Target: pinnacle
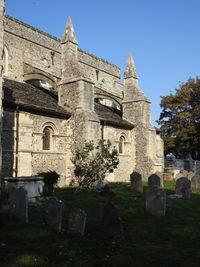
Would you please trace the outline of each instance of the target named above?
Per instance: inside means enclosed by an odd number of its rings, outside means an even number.
[[[135,65],[133,58],[131,54],[129,54],[128,57],[126,68],[124,74],[124,78],[129,78],[134,77],[132,78],[138,79],[138,77]]]
[[[65,43],[69,41],[77,45],[78,45],[78,43],[74,29],[70,16],[69,16],[67,20],[67,21],[64,32],[62,38],[61,43]]]

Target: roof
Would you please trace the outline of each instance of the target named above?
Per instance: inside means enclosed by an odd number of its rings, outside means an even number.
[[[38,88],[30,84],[19,82],[12,80],[8,79],[4,79],[3,89],[4,91],[4,96],[3,103],[4,107],[14,107],[19,106],[23,110],[33,111],[38,112],[41,114],[46,114],[61,117],[69,118],[71,114],[64,109],[58,105],[58,94],[56,91]],[[121,111],[103,105],[95,102],[95,111],[99,117],[102,124],[116,127],[124,129],[131,129],[135,126],[122,118]]]
[[[95,103],[95,111],[99,117],[99,118],[103,125],[108,125],[124,129],[133,129],[134,127],[135,126],[131,123],[127,121],[122,119],[122,116],[121,111],[119,111],[111,107],[108,107],[103,105],[99,103]]]
[[[43,114],[47,114],[56,116],[61,117],[65,117],[69,118],[71,114],[64,109],[58,105],[58,93],[54,91],[35,87],[29,84],[15,81],[14,80],[4,79],[3,89],[4,93],[3,105],[9,107],[14,107],[18,106],[24,110],[35,111],[39,112]]]

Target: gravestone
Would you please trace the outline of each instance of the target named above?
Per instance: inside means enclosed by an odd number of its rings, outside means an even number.
[[[200,175],[198,174],[197,174],[193,176],[191,180],[191,191],[194,192],[200,192]]]
[[[117,207],[113,204],[113,202],[109,200],[105,205],[103,208],[103,223],[106,228],[107,229],[112,232],[116,232],[121,233],[123,232],[122,226],[122,222],[120,216],[119,216]]]
[[[111,190],[110,189],[108,185],[106,184],[100,192],[100,195],[107,198],[107,199],[111,199],[115,197],[115,193]]]
[[[163,172],[156,171],[158,172],[154,173],[160,178],[160,186],[163,187]]]
[[[50,197],[46,199],[45,204],[45,222],[47,227],[51,229],[59,232],[61,231],[62,221],[62,214],[63,202],[55,197]]]
[[[68,228],[67,230],[68,234],[73,235],[80,236],[84,236],[85,232],[86,221],[87,215],[84,211],[79,208],[75,208],[70,212],[69,217],[68,224]]]
[[[193,176],[196,174],[193,172],[188,172],[188,174],[187,178],[191,181]]]
[[[161,185],[161,181],[160,177],[156,174],[151,174],[148,178],[148,185],[149,187],[158,186],[160,187]]]
[[[9,189],[9,208],[10,214],[20,217],[25,220],[26,223],[28,223],[28,204],[27,191],[22,188],[23,187],[17,188],[13,188],[15,187]]]
[[[152,215],[156,215],[165,216],[166,208],[166,191],[158,186],[151,186],[147,188],[145,193],[146,197],[146,212],[151,214]]]
[[[142,193],[143,191],[142,180],[142,176],[141,174],[137,172],[133,172],[130,176],[131,188],[133,192],[138,192]]]
[[[187,178],[188,176],[188,171],[184,170],[181,170],[180,173],[179,173],[175,176],[175,180],[179,180],[178,179],[183,177]]]
[[[176,185],[175,192],[176,194],[184,196],[182,197],[184,198],[190,198],[191,188],[191,182],[188,178],[184,177],[182,177],[176,180]]]

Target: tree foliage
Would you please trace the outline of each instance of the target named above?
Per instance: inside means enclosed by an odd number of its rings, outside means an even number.
[[[165,145],[165,154],[172,153],[178,157],[184,157],[189,154],[191,155],[193,159],[200,159],[200,79],[198,78],[194,79],[190,78],[187,82],[180,85],[180,88],[176,89],[175,94],[171,94],[167,96],[161,96],[161,103],[162,111],[159,120],[157,121],[160,126],[161,124],[161,134],[163,137]]]
[[[73,159],[71,160],[74,165],[74,172],[78,186],[77,191],[78,191],[84,188],[88,188],[94,186],[95,183],[101,183],[104,179],[106,174],[113,172],[119,163],[117,150],[111,146],[111,141],[100,140],[96,146],[93,141],[87,142],[81,148],[77,150]]]

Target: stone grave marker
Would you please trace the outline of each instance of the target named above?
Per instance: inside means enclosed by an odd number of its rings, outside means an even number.
[[[108,185],[106,184],[100,192],[100,195],[108,199],[111,199],[115,197],[115,193],[111,190],[110,189]]]
[[[45,222],[47,227],[51,229],[59,232],[61,231],[62,221],[62,216],[63,202],[55,197],[48,197],[45,202]]]
[[[185,170],[181,170],[180,173],[179,173],[175,176],[175,180],[179,180],[178,179],[183,177],[187,178],[189,173],[187,173],[189,172]]]
[[[165,216],[166,208],[166,191],[158,186],[151,186],[147,188],[145,193],[146,197],[146,212],[151,214],[152,215],[156,215]]]
[[[163,187],[163,172],[156,171],[158,172],[154,173],[160,178],[160,186]]]
[[[191,181],[193,177],[195,174],[194,172],[188,172],[188,174],[187,178]]]
[[[161,181],[160,177],[156,174],[151,174],[148,178],[148,185],[149,187],[158,186],[160,187],[161,185]]]
[[[193,176],[191,180],[191,191],[194,192],[200,192],[200,175],[198,174],[197,174]]]
[[[68,234],[78,236],[84,236],[85,232],[86,221],[87,215],[84,211],[79,208],[75,208],[70,212],[69,217],[68,224],[68,228],[67,230]]]
[[[23,187],[17,188],[12,187],[9,191],[9,213],[15,216],[20,217],[25,220],[26,223],[28,223],[28,202],[27,191],[22,188]]]
[[[180,195],[182,195],[183,198],[190,198],[191,190],[191,182],[188,178],[184,177],[182,177],[178,179],[177,178],[176,183],[175,194]]]
[[[119,216],[117,207],[115,206],[111,200],[108,200],[103,208],[103,223],[106,228],[107,229],[112,232],[117,232],[121,233],[123,232],[122,223],[120,216]]]
[[[142,176],[141,174],[137,172],[133,172],[130,176],[131,188],[133,192],[138,192],[142,193],[143,191],[142,180]]]

